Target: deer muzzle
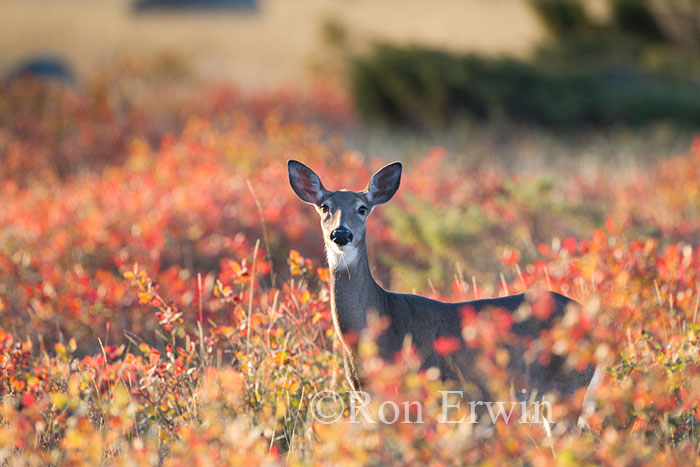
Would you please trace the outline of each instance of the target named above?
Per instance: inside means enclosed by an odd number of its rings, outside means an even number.
[[[330,235],[330,239],[339,246],[343,246],[351,242],[353,238],[352,232],[348,228],[341,227],[332,231]]]

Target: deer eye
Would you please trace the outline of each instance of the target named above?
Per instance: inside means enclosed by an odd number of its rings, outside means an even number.
[[[368,208],[364,206],[360,206],[358,209],[358,213],[363,216],[367,214],[368,210]]]
[[[328,205],[324,204],[323,203],[320,207],[321,212],[325,214],[329,212],[329,208]]]

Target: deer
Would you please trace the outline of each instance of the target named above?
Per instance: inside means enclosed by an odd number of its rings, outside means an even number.
[[[388,326],[376,339],[379,357],[389,361],[404,347],[407,337],[417,350],[422,362],[420,369],[438,368],[442,379],[467,381],[483,398],[488,396],[487,382],[474,363],[479,351],[463,344],[460,310],[467,308],[477,313],[497,308],[513,314],[534,301],[534,295],[527,292],[495,298],[480,299],[458,303],[442,302],[418,295],[389,292],[381,287],[372,276],[366,245],[366,224],[368,217],[376,207],[388,202],[399,189],[403,164],[395,162],[385,166],[373,175],[364,190],[358,192],[345,189],[334,191],[326,189],[318,176],[311,168],[295,160],[288,160],[288,172],[291,188],[302,201],[312,205],[319,215],[329,270],[330,303],[332,323],[341,346],[346,377],[351,387],[357,389],[362,385],[357,363],[357,353],[348,336],[358,335],[367,329],[369,313],[388,320]],[[540,395],[555,392],[566,398],[581,388],[588,387],[584,402],[586,414],[592,412],[592,393],[600,378],[600,370],[590,365],[583,372],[567,367],[565,356],[553,355],[548,365],[523,360],[523,345],[516,341],[507,348],[510,355],[508,371],[525,379],[530,388]],[[573,300],[555,291],[545,291],[545,297],[552,306],[551,315],[544,320],[531,315],[525,319],[514,320],[510,331],[520,340],[538,337],[543,330],[551,328],[564,314],[568,306],[579,305]],[[461,344],[457,353],[443,357],[436,350],[434,344],[439,337],[458,338]],[[585,422],[579,418],[579,426],[585,426]]]

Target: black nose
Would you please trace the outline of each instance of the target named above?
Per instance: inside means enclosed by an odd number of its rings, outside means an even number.
[[[353,237],[351,231],[345,228],[341,227],[336,229],[331,232],[330,239],[337,244],[341,246],[345,245],[352,241]]]

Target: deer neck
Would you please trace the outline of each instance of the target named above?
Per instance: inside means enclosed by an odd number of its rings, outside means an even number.
[[[367,325],[367,311],[375,311],[381,314],[381,289],[372,277],[367,256],[366,245],[363,240],[356,250],[346,255],[339,255],[330,246],[326,246],[329,263],[329,273],[331,300],[331,309],[334,325],[341,334],[361,332]]]

